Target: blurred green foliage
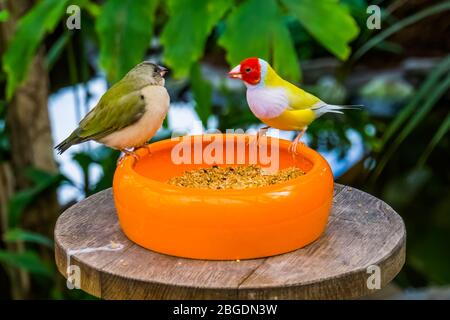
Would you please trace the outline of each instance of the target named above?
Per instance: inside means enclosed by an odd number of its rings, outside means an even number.
[[[206,0],[185,0],[181,1],[175,0],[168,0],[167,3],[169,19],[164,28],[161,35],[161,42],[164,47],[164,60],[174,71],[174,75],[179,78],[188,76],[192,65],[199,61],[203,55],[207,38],[228,9],[233,5],[233,1],[225,0],[210,1]],[[198,77],[198,74],[193,76]]]
[[[450,126],[450,114],[448,110],[448,94],[450,90],[450,56],[447,56],[432,70],[409,101],[386,129],[373,155],[376,163],[375,169],[370,171],[368,180],[363,187],[386,201],[400,213],[405,221],[408,236],[407,257],[406,265],[400,279],[405,285],[444,285],[449,283],[450,257],[448,247],[450,240],[450,168],[448,164],[450,145],[448,133]],[[447,101],[440,103],[447,93]]]
[[[24,174],[32,183],[32,187],[15,193],[9,200],[8,209],[8,220],[10,228],[16,228],[19,224],[21,216],[25,209],[32,204],[34,200],[49,189],[57,187],[65,178],[59,174],[54,175],[38,169],[36,168],[28,168]]]
[[[43,39],[46,34],[54,29],[64,13],[67,6],[68,0],[44,0],[37,5],[25,16],[21,19],[17,27],[17,30],[12,40],[9,44],[8,48],[3,58],[3,68],[7,75],[8,79],[7,84],[6,95],[7,99],[11,99],[16,88],[25,78],[27,73],[28,67],[32,60],[36,51],[41,44]]]
[[[154,22],[154,16],[158,1],[152,0],[142,0],[138,1],[128,0],[108,0],[102,7],[99,16],[96,21],[96,30],[98,34],[100,51],[99,62],[103,69],[107,71],[108,80],[114,83],[124,76],[130,69],[143,60],[146,50],[150,43],[152,35],[152,29]]]
[[[44,42],[47,48],[46,61],[50,71],[63,61],[68,70],[65,77],[69,84],[86,83],[93,74],[92,67],[100,66],[110,83],[114,83],[149,53],[157,57],[162,53],[162,59],[171,68],[176,78],[186,80],[175,99],[186,100],[185,92],[189,90],[195,101],[195,110],[205,126],[211,117],[216,117],[219,129],[247,127],[259,122],[248,109],[244,92],[233,91],[223,83],[214,86],[206,77],[202,62],[224,57],[231,67],[247,56],[257,56],[267,59],[283,77],[298,83],[302,77],[300,66],[303,60],[332,55],[342,60],[343,75],[319,80],[306,88],[331,103],[351,103],[352,99],[344,83],[345,76],[354,71],[353,67],[359,59],[375,50],[389,51],[394,55],[401,51],[397,44],[386,41],[388,37],[427,17],[450,9],[449,0],[434,4],[404,19],[396,20],[383,9],[383,22],[388,25],[379,32],[365,28],[367,0],[234,0],[166,0],[116,0],[94,1],[41,0],[22,18],[2,60],[4,74],[0,74],[0,84],[6,79],[6,98],[10,98],[17,87],[25,78],[35,52]],[[390,203],[404,217],[408,231],[408,247],[407,264],[399,280],[404,286],[411,286],[450,283],[448,271],[450,267],[447,246],[450,240],[450,174],[448,165],[450,114],[441,103],[450,87],[450,61],[448,56],[432,71],[409,99],[399,114],[388,124],[385,119],[371,119],[366,112],[348,112],[345,117],[325,117],[308,128],[312,147],[338,150],[342,158],[351,144],[346,133],[351,129],[356,130],[362,137],[369,155],[354,184],[373,193]],[[20,224],[21,213],[43,192],[72,182],[60,175],[53,175],[31,168],[26,173],[33,182],[31,187],[14,194],[8,205],[8,230],[1,236],[4,244],[24,242],[27,250],[17,252],[0,249],[0,263],[30,272],[38,285],[40,298],[86,298],[90,296],[62,288],[55,267],[46,264],[41,257],[42,252],[52,253],[52,241],[47,237],[25,229]],[[76,186],[85,197],[111,186],[119,152],[102,147],[75,152],[73,158],[82,171],[83,183]],[[0,161],[8,161],[10,154],[5,118],[7,99],[0,99]],[[64,28],[68,4],[78,4],[82,10],[82,29],[71,31]],[[101,177],[94,181],[90,171],[96,165],[101,171]],[[10,18],[8,11],[0,11],[0,23]],[[382,6],[390,1],[378,1]]]
[[[289,15],[297,20],[326,48],[341,59],[346,59],[350,53],[349,42],[357,36],[358,28],[347,8],[336,0],[302,1],[283,0],[282,4],[274,0],[265,0],[262,6],[259,0],[235,1],[225,1],[188,0],[160,2],[156,0],[108,0],[97,11],[95,4],[87,0],[79,0],[72,3],[78,5],[94,17],[100,54],[99,61],[111,82],[117,81],[132,67],[143,60],[147,48],[149,47],[155,23],[155,14],[159,6],[168,11],[168,19],[161,34],[161,42],[164,46],[164,61],[175,70],[176,77],[187,76],[193,64],[199,61],[203,54],[206,40],[220,20],[224,18],[225,26],[218,43],[226,49],[228,63],[235,64],[248,56],[258,56],[272,62],[281,75],[295,81],[299,80],[299,61],[286,22]],[[8,76],[7,89],[7,99],[11,98],[16,86],[24,80],[27,68],[33,56],[46,33],[51,32],[59,21],[65,18],[65,9],[68,4],[68,0],[42,0],[21,19],[14,37],[7,50],[3,60],[3,67]]]

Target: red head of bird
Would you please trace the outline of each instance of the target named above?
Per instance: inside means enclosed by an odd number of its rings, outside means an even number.
[[[256,85],[260,83],[265,78],[265,74],[267,71],[267,66],[268,66],[267,62],[263,60],[256,57],[252,57],[244,60],[238,65],[231,70],[228,74],[230,78],[237,78],[242,80],[245,84],[250,85]]]

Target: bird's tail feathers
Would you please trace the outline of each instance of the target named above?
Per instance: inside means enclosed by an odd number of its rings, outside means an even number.
[[[76,132],[73,132],[70,136],[55,147],[56,151],[57,149],[58,154],[62,154],[63,153],[72,146],[79,143],[83,142],[85,140],[78,136]]]
[[[349,110],[347,109],[354,110],[361,110],[363,107],[363,105],[335,105],[327,104],[322,102],[322,103],[316,105],[311,108],[314,112],[315,113],[317,118],[321,116],[326,113],[334,113],[343,114],[343,110]]]

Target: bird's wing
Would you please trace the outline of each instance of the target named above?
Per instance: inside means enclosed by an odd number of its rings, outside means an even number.
[[[79,127],[76,131],[79,138],[86,140],[92,139],[96,140],[100,139],[113,132],[117,131],[138,121],[145,114],[145,104],[144,97],[141,93],[140,88],[135,88],[130,83],[122,81],[109,89],[101,99],[96,107],[88,113],[84,119],[80,122]]]
[[[285,80],[283,86],[285,88],[289,102],[289,108],[296,110],[309,109],[313,107],[317,103],[322,101],[313,95],[303,90]]]

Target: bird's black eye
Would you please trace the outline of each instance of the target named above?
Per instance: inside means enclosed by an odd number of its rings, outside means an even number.
[[[250,69],[249,67],[245,69],[245,72],[248,73],[251,71],[251,67]]]

